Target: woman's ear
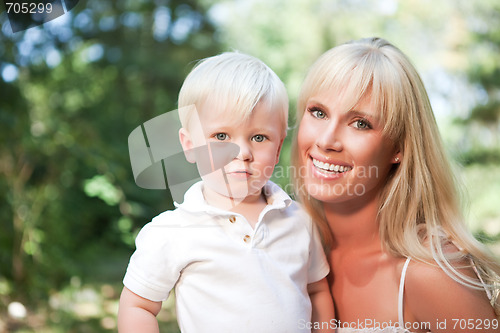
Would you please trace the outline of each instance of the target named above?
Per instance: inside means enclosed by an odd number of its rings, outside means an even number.
[[[193,143],[191,137],[189,133],[185,128],[181,128],[179,131],[179,139],[185,155],[187,161],[191,163],[196,163],[195,155],[193,149]]]

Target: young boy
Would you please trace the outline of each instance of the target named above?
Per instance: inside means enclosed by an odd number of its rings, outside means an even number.
[[[186,192],[184,202],[174,210],[162,213],[142,229],[136,240],[137,249],[131,258],[125,277],[118,318],[119,332],[158,332],[156,316],[170,291],[175,288],[178,323],[183,332],[309,332],[311,320],[325,322],[333,318],[333,303],[325,277],[329,270],[319,238],[311,220],[283,190],[269,180],[278,159],[287,128],[288,99],[284,85],[273,71],[258,59],[234,52],[207,58],[196,66],[186,79],[179,94],[179,115],[183,127],[178,134],[188,162],[197,163],[202,179]],[[222,168],[213,167],[222,164]]]

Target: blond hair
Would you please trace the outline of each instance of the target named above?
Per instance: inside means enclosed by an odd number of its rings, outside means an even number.
[[[500,312],[500,304],[498,300],[500,265],[481,243],[467,230],[460,207],[459,197],[451,166],[446,155],[430,103],[422,81],[416,70],[409,60],[399,49],[381,38],[369,38],[341,45],[326,52],[313,64],[304,81],[298,102],[297,125],[303,117],[309,97],[326,90],[331,94],[341,94],[346,108],[352,108],[365,96],[369,96],[375,108],[380,112],[384,125],[383,134],[395,143],[402,156],[400,164],[393,167],[380,194],[378,215],[379,231],[384,248],[395,256],[408,257],[429,263],[437,264],[453,279],[472,288],[485,288],[498,316]],[[295,179],[298,198],[316,221],[326,248],[332,245],[333,237],[323,212],[322,203],[305,193],[301,177]],[[459,271],[464,262],[473,268],[479,279],[472,279]],[[297,145],[297,138],[295,134],[292,160],[295,167],[300,167]],[[450,251],[450,244],[454,244],[458,251]]]
[[[222,117],[231,117],[239,121],[244,121],[249,117],[259,102],[266,102],[270,110],[280,112],[281,118],[280,128],[283,136],[286,136],[288,116],[288,96],[284,85],[277,75],[265,64],[257,58],[238,52],[226,52],[221,54],[201,60],[193,69],[186,78],[180,90],[178,100],[179,116],[183,127],[187,129],[194,112],[201,110],[204,103],[210,103],[210,112],[220,112]]]

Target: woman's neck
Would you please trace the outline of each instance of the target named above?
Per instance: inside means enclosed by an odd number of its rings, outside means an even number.
[[[338,203],[324,203],[325,215],[334,237],[334,248],[338,249],[342,248],[344,249],[353,248],[360,249],[364,247],[370,247],[374,246],[380,249],[379,225],[377,219],[379,205],[378,196],[374,195],[370,196],[365,195],[351,200]]]

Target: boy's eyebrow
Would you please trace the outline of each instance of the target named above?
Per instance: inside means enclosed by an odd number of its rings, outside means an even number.
[[[263,126],[256,128],[257,133],[258,132],[275,132],[279,129],[277,125],[276,126],[272,125],[274,126],[265,127],[261,127]]]
[[[203,125],[204,131],[209,132],[226,131],[231,129],[235,127],[227,124],[220,125],[222,124],[216,123],[212,123],[210,124],[205,124]]]

